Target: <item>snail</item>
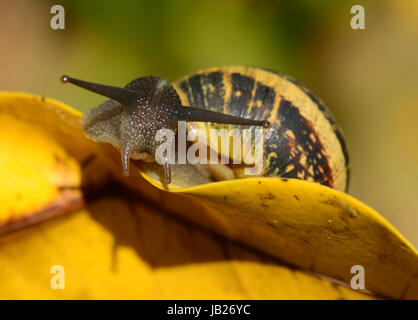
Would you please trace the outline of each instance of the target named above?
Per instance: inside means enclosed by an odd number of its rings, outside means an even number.
[[[103,95],[111,99],[98,106],[83,113],[82,126],[87,136],[97,142],[109,142],[121,151],[123,170],[124,175],[129,175],[129,158],[154,161],[153,155],[158,146],[155,140],[155,134],[160,129],[166,128],[176,131],[178,121],[188,121],[188,130],[197,128],[208,131],[212,128],[243,126],[260,127],[264,130],[262,176],[272,176],[310,180],[343,191],[347,190],[349,178],[349,159],[346,144],[341,130],[324,104],[307,88],[289,76],[265,69],[239,66],[228,66],[206,69],[185,77],[173,84],[163,79],[151,76],[141,77],[131,82],[124,88],[102,85],[63,76],[61,80]],[[227,168],[227,178],[244,178],[243,166],[220,165],[223,169],[218,170],[218,177]],[[170,166],[167,161],[164,165],[166,183],[171,181]],[[252,139],[252,145],[257,143]]]
[[[159,129],[168,129],[175,132],[179,121],[193,121],[212,122],[228,124],[261,126],[266,128],[270,126],[269,121],[247,119],[200,108],[182,106],[178,95],[172,85],[164,79],[152,76],[141,77],[130,82],[125,88],[121,88],[89,82],[77,79],[64,75],[61,79],[63,83],[69,82],[78,86],[105,96],[112,99],[93,110],[83,119],[84,128],[87,132],[92,127],[96,126],[100,128],[93,128],[90,136],[97,141],[103,141],[110,142],[121,150],[123,170],[124,175],[129,175],[129,159],[152,159],[156,153],[159,145],[156,136]],[[168,160],[164,164],[166,182],[171,183],[170,166]]]

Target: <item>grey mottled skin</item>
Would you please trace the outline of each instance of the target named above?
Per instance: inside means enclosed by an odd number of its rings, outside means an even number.
[[[154,156],[158,147],[162,143],[155,140],[157,132],[161,129],[169,129],[176,134],[179,121],[211,122],[224,124],[247,125],[269,127],[269,121],[241,118],[200,108],[182,106],[178,94],[172,85],[165,80],[157,77],[149,76],[139,78],[131,82],[124,88],[102,85],[72,78],[64,75],[60,80],[65,83],[69,82],[86,89],[111,98],[111,99],[93,109],[88,110],[83,113],[82,122],[83,129],[88,137],[97,142],[107,142],[120,149],[121,153],[124,174],[129,175],[129,158],[146,160]],[[171,179],[169,166],[167,161],[164,165],[165,170],[166,182],[170,183]]]
[[[141,154],[145,152],[153,156],[161,142],[157,142],[155,138],[157,131],[162,128],[166,128],[176,132],[177,126],[176,107],[180,106],[181,103],[176,91],[167,81],[159,78],[150,76],[137,79],[129,83],[125,88],[133,91],[138,95],[137,105],[129,106],[125,106],[120,103],[113,100],[108,101],[96,108],[85,111],[82,120],[83,128],[88,137],[98,142],[110,142],[121,150],[122,160],[125,175],[129,175],[129,158],[141,158]]]

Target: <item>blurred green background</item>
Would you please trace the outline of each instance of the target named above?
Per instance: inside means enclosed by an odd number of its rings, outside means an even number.
[[[152,1],[36,1],[24,0],[12,1],[0,0],[0,90],[29,92],[58,99],[78,109],[92,108],[105,100],[101,97],[59,82],[60,75],[67,74],[87,80],[122,86],[135,78],[145,75],[155,75],[174,81],[182,76],[202,68],[221,65],[247,65],[264,67],[289,74],[308,86],[322,98],[334,114],[343,129],[350,150],[352,171],[350,193],[379,211],[414,244],[418,246],[418,11],[418,1],[411,0],[339,1],[264,1],[242,0],[182,1],[178,0]],[[50,7],[55,4],[64,5],[66,17],[66,29],[55,31],[50,28]],[[350,7],[359,3],[365,7],[366,30],[351,30],[350,25]]]

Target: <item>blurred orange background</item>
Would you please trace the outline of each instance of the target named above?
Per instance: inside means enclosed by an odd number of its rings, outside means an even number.
[[[417,247],[418,243],[418,9],[418,2],[405,0],[347,1],[254,1],[250,0],[220,1],[134,1],[119,3],[107,1],[37,1],[23,0],[13,1],[0,0],[0,90],[29,92],[58,99],[80,110],[94,107],[103,101],[102,97],[59,83],[61,74],[67,74],[87,80],[122,86],[135,78],[145,75],[156,75],[171,81],[202,68],[221,65],[247,65],[263,67],[289,74],[312,89],[330,108],[344,131],[351,157],[351,184],[349,193],[376,209]],[[366,30],[354,30],[350,28],[351,7],[357,3],[365,7]],[[50,29],[51,7],[56,3],[65,7],[66,30]]]

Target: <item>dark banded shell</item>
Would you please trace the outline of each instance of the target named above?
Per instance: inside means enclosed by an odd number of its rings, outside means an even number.
[[[217,67],[201,71],[183,78],[174,84],[183,105],[190,105],[195,107],[204,108],[237,116],[259,120],[269,120],[273,126],[265,132],[264,141],[264,163],[262,175],[301,179],[318,182],[341,191],[346,191],[348,186],[349,170],[349,160],[345,142],[341,130],[324,104],[308,89],[288,76],[272,71],[250,67],[235,66],[237,67]],[[198,124],[208,130],[208,126],[221,126],[205,123]]]

